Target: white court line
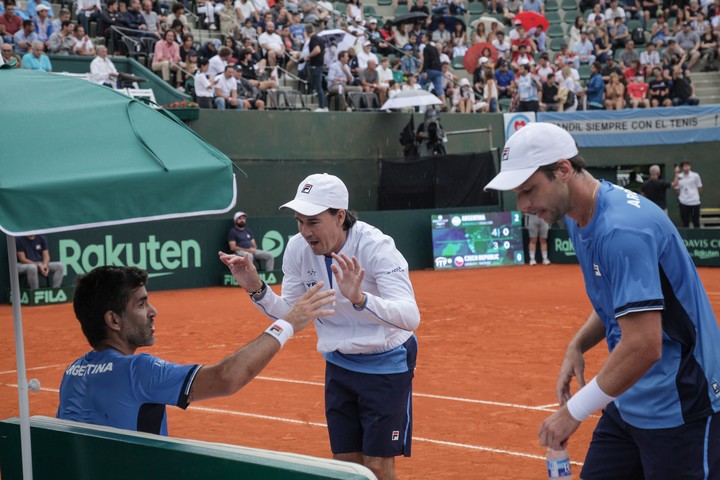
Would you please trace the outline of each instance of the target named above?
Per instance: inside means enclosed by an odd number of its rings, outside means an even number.
[[[427,398],[476,404],[528,410],[553,412],[557,408],[554,404],[535,406],[490,401],[458,397],[429,394],[414,392],[412,397]],[[274,377],[258,376],[255,379],[270,381],[324,387],[324,383],[318,382],[288,379]],[[67,366],[63,364],[50,365],[30,368],[26,369],[29,371],[61,367]],[[17,373],[17,370],[0,371],[0,374],[6,374]]]
[[[61,367],[65,367],[67,365],[63,364],[56,364],[54,365],[49,365],[36,367],[26,368],[26,371],[32,371],[46,369]],[[0,375],[3,374],[16,374],[18,370],[10,370],[6,371],[0,371]]]
[[[327,428],[327,424],[319,422],[313,422],[274,416],[207,407],[201,407],[194,405],[190,405],[189,410],[202,412],[244,417],[281,422],[299,425],[305,425],[322,428]],[[492,448],[476,445],[438,440],[422,437],[413,436],[413,441],[417,441],[434,444],[480,451],[507,455],[538,460],[545,460],[545,457],[537,455]],[[58,393],[60,389],[48,388],[43,387],[39,391]],[[0,384],[0,385],[13,388],[17,388],[17,384]],[[571,461],[572,465],[583,466],[582,462]]]
[[[457,397],[428,394],[414,392],[413,397],[431,398],[436,399],[461,402],[503,407],[512,408],[541,411],[547,411],[551,412],[555,411],[556,407],[554,404],[538,406],[533,406],[517,404],[497,402]],[[271,381],[290,383],[318,386],[324,387],[324,383],[307,381],[295,380],[272,377],[257,376],[256,379]]]

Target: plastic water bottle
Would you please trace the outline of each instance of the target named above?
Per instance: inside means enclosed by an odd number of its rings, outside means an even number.
[[[572,478],[569,456],[567,450],[555,450],[548,447],[546,455],[546,459],[549,479],[571,480]]]

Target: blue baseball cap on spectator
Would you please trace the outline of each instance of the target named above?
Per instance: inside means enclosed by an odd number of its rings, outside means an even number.
[[[407,44],[402,48],[407,51],[414,49],[413,48],[410,44]]]

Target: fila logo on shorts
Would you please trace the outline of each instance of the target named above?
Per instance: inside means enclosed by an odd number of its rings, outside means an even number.
[[[509,156],[509,148],[504,148],[503,151],[501,161],[507,161]]]
[[[719,386],[718,382],[713,382],[712,385],[713,390],[716,397],[720,396],[720,384]]]
[[[392,434],[392,441],[398,441],[399,439],[399,431],[393,431]]]
[[[313,186],[312,184],[305,184],[301,191],[301,193],[309,194]]]
[[[593,264],[593,268],[594,270],[595,276],[601,277],[602,276],[598,265],[597,264]]]

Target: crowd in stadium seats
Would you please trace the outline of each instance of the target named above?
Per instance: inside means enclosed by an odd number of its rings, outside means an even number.
[[[161,0],[75,0],[72,12],[63,7],[55,19],[53,6],[45,0],[30,0],[15,6],[15,0],[0,1],[0,38],[3,44],[2,63],[14,60],[18,67],[51,70],[46,53],[95,56],[96,43],[107,46],[112,53],[145,58],[147,65],[172,86],[202,99],[203,107],[260,109],[279,106],[278,83],[283,74],[299,79],[305,93],[329,94],[331,108],[377,108],[403,90],[428,88],[444,101],[444,108],[460,112],[535,111],[572,111],[578,109],[613,109],[698,104],[689,72],[698,64],[712,70],[719,56],[720,0],[580,0],[578,9],[564,11],[565,20],[575,20],[564,36],[548,36],[547,22],[538,22],[528,28],[522,16],[528,12],[543,17],[547,15],[545,3],[559,0],[488,0],[485,6],[490,16],[475,19],[468,30],[462,18],[468,7],[460,0],[393,0],[394,4],[410,1],[408,22],[368,15],[360,0],[334,4],[327,0],[188,0],[168,5]],[[338,29],[356,37],[339,51],[335,43],[343,40],[335,34],[325,45],[322,82],[314,86],[308,65],[308,43],[313,33]],[[428,44],[436,47],[440,64],[429,66],[424,54]]]

